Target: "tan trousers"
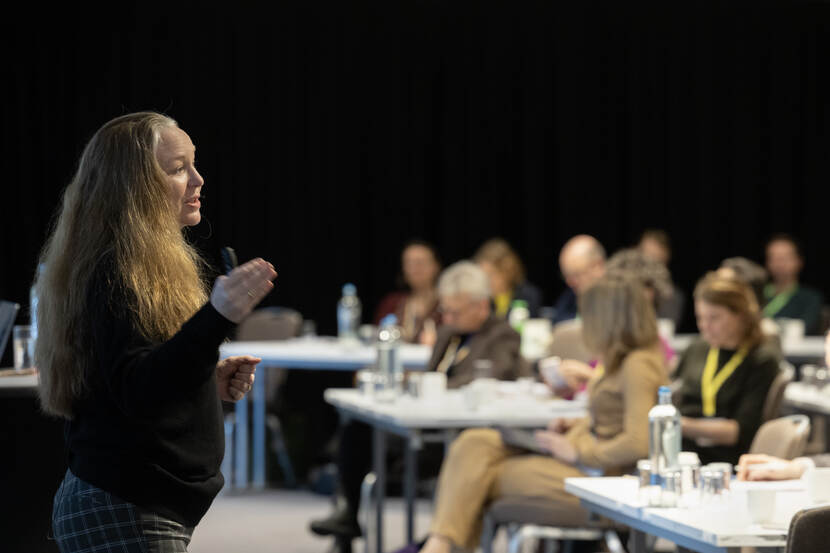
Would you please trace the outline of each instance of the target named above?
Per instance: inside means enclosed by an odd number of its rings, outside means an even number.
[[[442,466],[438,484],[435,514],[430,533],[449,539],[457,546],[473,551],[480,540],[482,519],[487,505],[494,500],[503,497],[542,497],[550,500],[551,508],[556,510],[563,525],[582,525],[588,522],[588,513],[580,505],[578,499],[564,491],[564,478],[584,476],[577,468],[550,457],[523,453],[505,446],[498,431],[491,429],[472,429],[464,432],[454,441]]]

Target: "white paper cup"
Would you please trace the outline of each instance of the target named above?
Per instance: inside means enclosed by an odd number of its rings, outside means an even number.
[[[806,473],[807,486],[811,499],[814,503],[826,503],[830,502],[830,468],[822,468],[811,469]]]
[[[446,373],[437,372],[426,372],[421,374],[420,383],[420,398],[427,401],[430,401],[442,398],[446,391],[447,383]]]
[[[773,489],[756,489],[747,489],[747,502],[749,515],[752,522],[756,524],[762,524],[771,522],[775,514],[776,500],[776,491]]]

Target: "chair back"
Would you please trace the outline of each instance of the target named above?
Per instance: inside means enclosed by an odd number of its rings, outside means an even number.
[[[290,308],[280,307],[266,307],[255,310],[239,323],[235,340],[240,341],[285,340],[299,336],[302,328],[303,319],[299,312]]]
[[[5,351],[9,336],[11,332],[20,306],[16,303],[0,300],[0,357],[2,357]]]
[[[772,420],[779,416],[780,409],[781,405],[787,385],[794,380],[795,370],[794,366],[788,362],[782,361],[780,370],[770,387],[763,408],[762,420],[765,422]]]
[[[582,321],[577,319],[562,322],[555,325],[552,331],[552,336],[551,343],[548,354],[550,356],[557,356],[563,359],[573,359],[588,363],[595,357],[587,350],[582,337]]]
[[[765,454],[785,459],[793,459],[803,454],[810,431],[810,422],[808,416],[801,414],[796,414],[775,419],[764,423],[757,432],[750,448],[750,453],[757,454]]]
[[[830,506],[804,509],[796,513],[791,520],[788,533],[786,552],[815,552],[827,550],[827,540],[826,536],[827,528],[830,523]]]

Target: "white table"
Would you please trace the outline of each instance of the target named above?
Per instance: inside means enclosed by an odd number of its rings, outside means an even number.
[[[786,388],[784,394],[783,403],[788,406],[795,409],[824,416],[830,416],[830,385],[821,390],[816,386],[799,382],[791,382]]]
[[[392,403],[382,403],[353,389],[330,389],[325,391],[325,400],[337,408],[344,420],[359,420],[373,428],[373,468],[376,476],[375,491],[375,545],[378,553],[383,552],[383,506],[386,478],[386,441],[388,433],[400,436],[405,439],[404,492],[406,507],[406,537],[410,544],[414,538],[414,505],[417,470],[416,456],[425,441],[425,434],[443,432],[445,442],[458,431],[464,428],[498,426],[530,428],[544,427],[553,418],[581,417],[587,413],[585,401],[575,401],[544,399],[541,394],[521,395],[518,383],[500,383],[500,398],[475,410],[466,407],[462,390],[448,391],[440,401],[420,401],[405,395]]]
[[[806,336],[798,340],[784,341],[782,344],[783,353],[788,360],[796,364],[820,360],[824,358],[825,340],[822,336]],[[683,352],[693,341],[699,338],[699,334],[677,334],[668,340],[672,348],[679,354]]]
[[[733,483],[728,502],[718,505],[710,505],[686,509],[672,508],[651,508],[642,506],[637,499],[638,481],[631,477],[606,477],[602,478],[568,478],[565,482],[565,490],[578,497],[586,509],[631,527],[635,532],[632,542],[634,552],[643,552],[645,543],[644,535],[649,534],[667,539],[683,547],[703,553],[725,553],[735,551],[742,547],[754,547],[765,550],[774,550],[785,547],[789,522],[798,510],[811,506],[808,495],[801,482],[789,483],[784,488],[792,491],[779,491],[776,496],[776,509],[772,524],[766,525],[753,524],[749,518],[745,488],[751,486],[779,486],[783,483]]]
[[[376,351],[374,347],[357,342],[345,342],[332,337],[306,337],[289,340],[229,342],[220,346],[220,358],[238,355],[250,355],[262,358],[259,368],[271,367],[290,369],[334,370],[355,371],[375,363]],[[266,480],[265,468],[266,370],[260,370],[257,374],[251,395],[252,409],[253,477],[250,483],[255,488],[264,488]],[[234,456],[236,460],[233,479],[228,483],[231,488],[244,488],[249,485],[248,454],[249,423],[248,418],[248,401],[247,397],[235,403],[235,425]],[[431,347],[419,345],[401,344],[400,355],[405,369],[412,370],[422,370],[428,363],[431,353]]]
[[[0,396],[32,396],[37,394],[38,378],[37,374],[31,374],[27,375],[13,375],[0,377]]]

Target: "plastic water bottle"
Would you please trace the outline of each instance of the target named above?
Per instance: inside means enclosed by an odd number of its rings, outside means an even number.
[[[400,356],[401,328],[397,325],[397,318],[393,313],[383,318],[380,323],[376,342],[377,356],[377,368],[383,387],[383,392],[377,396],[382,401],[391,401],[403,394],[403,365]]]
[[[350,283],[343,285],[342,296],[338,303],[337,311],[338,329],[338,337],[342,339],[353,340],[357,340],[359,326],[361,319],[361,303],[358,297],[355,285]]]
[[[658,392],[658,403],[648,413],[649,425],[649,451],[652,470],[652,485],[660,485],[660,474],[670,469],[679,469],[679,456],[681,449],[681,432],[680,413],[671,401],[671,389],[667,386],[661,386]]]
[[[521,334],[526,320],[528,320],[530,315],[526,300],[515,300],[511,303],[511,307],[508,316],[508,323],[520,334]]]

